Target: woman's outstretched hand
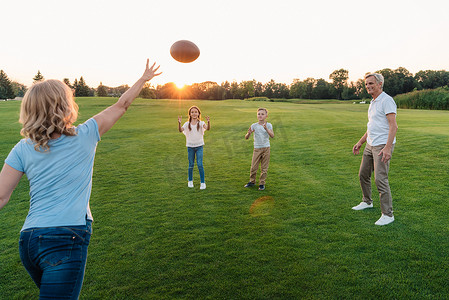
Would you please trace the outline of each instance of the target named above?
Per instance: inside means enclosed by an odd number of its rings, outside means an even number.
[[[150,68],[149,65],[149,59],[147,59],[146,66],[146,68],[142,77],[145,81],[149,81],[150,80],[154,77],[159,75],[163,73],[162,72],[156,73],[157,71],[160,67],[160,65],[155,68],[154,68],[156,63],[154,62],[152,66]]]

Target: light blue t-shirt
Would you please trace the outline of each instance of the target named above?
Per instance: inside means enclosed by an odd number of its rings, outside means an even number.
[[[268,134],[264,127],[258,123],[254,123],[251,125],[251,129],[254,130],[254,148],[261,148],[270,147],[269,135]],[[271,130],[273,129],[272,124],[267,122],[267,123],[266,127]]]
[[[21,231],[31,228],[86,225],[86,219],[93,220],[89,206],[89,200],[91,192],[93,167],[97,143],[100,139],[97,123],[94,119],[90,119],[76,127],[77,136],[68,136],[62,135],[57,139],[49,141],[49,152],[39,152],[34,149],[34,143],[29,139],[21,139],[11,151],[5,161],[11,167],[26,174],[30,187],[30,209]]]

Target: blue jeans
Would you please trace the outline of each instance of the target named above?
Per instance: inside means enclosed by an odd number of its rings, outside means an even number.
[[[188,173],[188,180],[191,181],[193,180],[193,170],[194,166],[195,156],[196,155],[198,169],[199,171],[201,184],[205,182],[205,178],[203,164],[203,146],[198,146],[200,147],[187,147],[189,164]]]
[[[40,290],[40,299],[56,298],[59,299],[78,299],[81,289],[84,277],[85,268],[87,257],[87,250],[92,232],[92,222],[87,220],[84,226],[55,227],[43,228],[35,228],[27,229],[21,232],[19,243],[19,249],[21,261],[29,274],[37,286]]]

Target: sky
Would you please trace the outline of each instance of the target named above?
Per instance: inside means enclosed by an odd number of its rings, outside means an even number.
[[[10,79],[29,86],[38,69],[47,80],[68,78],[72,82],[82,76],[89,86],[96,87],[102,82],[106,86],[132,85],[143,73],[147,57],[161,66],[162,75],[151,80],[153,85],[175,82],[178,86],[206,81],[231,81],[256,80],[264,83],[273,80],[291,85],[293,79],[322,78],[329,81],[329,76],[335,69],[348,69],[350,81],[355,81],[368,72],[389,68],[404,67],[413,74],[421,70],[449,70],[449,0],[378,0],[374,1],[344,0],[339,1],[329,0],[224,0],[81,0],[75,1],[53,0],[1,0],[0,6],[2,26],[0,48],[0,67]],[[170,56],[169,49],[176,40],[190,40],[200,48],[201,54],[196,61],[186,64],[177,62]]]

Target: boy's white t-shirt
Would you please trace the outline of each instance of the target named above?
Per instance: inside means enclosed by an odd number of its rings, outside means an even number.
[[[200,121],[199,123],[200,127],[198,131],[197,126],[198,125],[192,125],[191,123],[191,130],[188,129],[189,122],[185,122],[182,128],[184,128],[183,132],[186,137],[186,146],[189,147],[197,147],[202,146],[204,145],[204,141],[203,136],[205,131],[204,127],[205,123],[204,121]]]
[[[251,129],[254,130],[254,148],[263,148],[270,147],[270,144],[269,137],[268,133],[263,126],[258,123],[254,123],[251,125]],[[267,129],[272,130],[273,130],[272,124],[267,122],[266,125]]]

